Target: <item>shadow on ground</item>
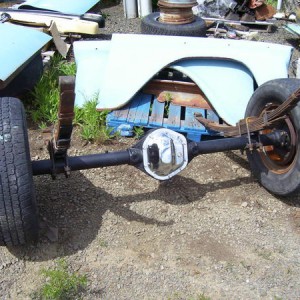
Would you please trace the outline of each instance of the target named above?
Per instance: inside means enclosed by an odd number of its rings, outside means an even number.
[[[60,257],[68,256],[86,248],[95,240],[102,225],[103,215],[108,211],[129,221],[136,221],[145,224],[154,224],[158,226],[165,226],[172,225],[174,221],[165,222],[138,214],[129,208],[130,204],[136,202],[148,201],[152,199],[160,200],[173,205],[185,205],[196,201],[200,201],[205,196],[207,192],[213,192],[222,189],[232,188],[241,184],[250,184],[254,181],[248,177],[225,181],[220,182],[216,185],[211,183],[205,184],[200,184],[192,179],[181,176],[176,176],[170,181],[159,184],[157,189],[149,192],[138,192],[129,196],[122,196],[114,197],[102,188],[96,187],[80,172],[74,172],[68,180],[60,180],[52,181],[49,177],[41,176],[35,179],[36,190],[42,223],[58,228],[58,241],[54,242],[50,242],[45,236],[45,232],[41,231],[41,241],[36,245],[32,245],[14,248],[8,250],[17,257],[24,260],[45,261]]]

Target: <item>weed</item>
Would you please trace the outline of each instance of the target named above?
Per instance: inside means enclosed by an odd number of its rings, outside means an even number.
[[[272,260],[272,253],[271,251],[263,250],[261,251],[260,252],[259,250],[258,255],[266,260]]]
[[[44,129],[51,124],[54,124],[57,120],[57,116],[59,100],[59,76],[75,75],[76,71],[76,67],[75,63],[69,63],[65,61],[59,56],[54,56],[51,61],[50,66],[45,71],[40,81],[36,86],[31,95],[31,106],[29,109],[32,120],[41,128]],[[84,140],[93,142],[95,141],[104,142],[111,138],[112,129],[106,127],[106,118],[108,111],[97,111],[96,109],[98,94],[89,101],[86,101],[83,108],[75,107],[75,116],[73,122],[73,124],[81,127],[81,135]]]
[[[204,293],[202,293],[198,295],[197,294],[196,298],[192,298],[189,300],[208,300],[212,299],[204,295]]]
[[[169,114],[170,104],[173,100],[173,97],[171,93],[167,92],[166,92],[164,96],[165,98],[164,114],[164,117],[167,118]]]
[[[44,122],[39,122],[41,123],[37,126],[42,130],[44,130],[48,127],[46,123]]]
[[[42,286],[40,293],[40,299],[53,299],[57,300],[68,299],[75,299],[86,286],[87,284],[87,279],[85,275],[79,275],[76,273],[70,273],[68,270],[68,266],[65,260],[62,259],[58,261],[56,266],[52,269],[45,269],[41,272],[46,278],[47,282]]]
[[[136,139],[140,139],[144,134],[144,130],[143,127],[134,127],[134,135]]]
[[[108,110],[102,111],[96,111],[97,102],[97,98],[95,95],[94,99],[86,102],[85,103],[82,108],[75,107],[75,113],[74,124],[81,126],[81,137],[85,140],[91,142],[105,142],[111,138],[117,136],[112,134],[113,128],[106,128],[106,117],[108,113]]]
[[[171,93],[170,92],[166,92],[165,95],[165,101],[167,102],[171,102],[173,99],[173,97]]]
[[[100,247],[107,248],[108,246],[108,242],[104,240],[101,239],[99,242]]]
[[[36,123],[41,127],[45,127],[46,124],[53,124],[57,119],[57,114],[59,98],[59,91],[58,82],[59,76],[70,75],[75,75],[76,71],[76,67],[75,63],[67,63],[66,61],[62,60],[61,56],[55,55],[52,59],[49,67],[45,69],[43,74],[40,80],[37,84],[32,92],[29,97],[29,101],[31,105],[30,109],[29,109],[32,120]]]
[[[268,4],[274,7],[275,9],[277,6],[277,0],[266,0],[266,4]]]
[[[227,262],[225,266],[225,270],[228,272],[232,272],[234,269],[234,264],[229,262]]]
[[[244,261],[241,261],[240,263],[243,267],[249,271],[251,267],[251,266]]]

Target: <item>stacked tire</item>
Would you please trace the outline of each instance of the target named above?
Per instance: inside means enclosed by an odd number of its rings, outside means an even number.
[[[206,25],[205,21],[201,18],[195,15],[194,21],[190,23],[184,24],[173,24],[161,23],[159,20],[160,15],[159,11],[154,13],[150,14],[143,18],[141,22],[141,33],[143,34],[162,35],[179,36],[202,37],[206,37]]]

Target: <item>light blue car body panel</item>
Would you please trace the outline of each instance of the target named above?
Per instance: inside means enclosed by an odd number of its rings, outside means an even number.
[[[74,42],[75,59],[77,64],[76,93],[76,104],[80,106],[98,94],[98,109],[115,109],[124,106],[157,72],[166,67],[174,68],[186,74],[197,84],[207,97],[209,101],[221,118],[231,125],[244,117],[247,104],[254,90],[254,84],[260,85],[269,80],[279,78],[286,78],[293,48],[288,46],[267,43],[186,37],[115,34],[111,41],[83,42]]]
[[[0,23],[0,38],[1,42],[0,53],[0,80],[4,81],[7,79],[17,70],[24,64],[38,51],[48,42],[52,39],[50,36],[46,34],[30,28],[15,25],[7,23]]]
[[[243,65],[235,61],[221,60],[214,60],[192,59],[185,61],[180,61],[177,63],[171,65],[171,68],[178,70],[190,77],[201,89],[208,99],[212,99],[211,103],[214,108],[224,120],[230,124],[235,124],[236,121],[243,118],[245,111],[245,105],[249,100],[254,91],[253,77],[250,71]]]
[[[31,8],[35,8],[39,9],[55,11],[68,14],[78,14],[78,15],[82,14],[86,12],[92,7],[100,1],[98,0],[45,0],[29,0],[25,2],[18,6],[18,8],[24,8],[22,7]]]
[[[98,99],[101,84],[104,80],[105,74],[104,69],[109,55],[110,45],[111,45],[110,41],[90,41],[86,42],[74,43],[74,55],[76,58],[76,63],[77,67],[76,78],[75,90],[76,96],[76,106],[82,107],[86,101],[89,101],[94,99]]]

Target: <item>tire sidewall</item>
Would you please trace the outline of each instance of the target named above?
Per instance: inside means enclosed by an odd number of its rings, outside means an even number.
[[[205,21],[201,18],[195,15],[195,19],[193,22],[185,24],[168,24],[159,22],[159,18],[160,14],[159,12],[155,12],[148,15],[143,18],[141,22],[141,33],[144,34],[168,35],[175,36],[187,36],[206,37],[206,25]]]
[[[285,196],[294,193],[299,189],[300,181],[300,144],[299,140],[300,134],[300,127],[299,123],[300,117],[300,106],[299,104],[288,114],[293,124],[297,137],[297,148],[292,167],[285,173],[281,174],[273,172],[266,167],[258,151],[247,151],[247,154],[250,166],[253,173],[259,180],[264,187],[271,192],[278,195]],[[267,104],[272,103],[281,104],[296,90],[300,87],[300,80],[296,79],[280,79],[267,82],[257,89],[251,98],[246,109],[245,117],[254,116],[259,116]]]

